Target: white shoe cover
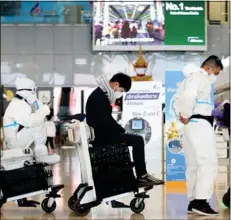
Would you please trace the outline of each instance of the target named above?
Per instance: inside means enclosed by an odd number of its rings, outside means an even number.
[[[60,156],[56,154],[50,155],[48,154],[48,150],[46,146],[44,145],[36,145],[34,150],[35,154],[35,156],[36,162],[41,163],[46,163],[50,165],[55,164],[60,162]]]

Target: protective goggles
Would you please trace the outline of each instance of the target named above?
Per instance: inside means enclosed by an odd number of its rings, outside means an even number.
[[[34,89],[20,89],[16,91],[31,91],[33,95],[34,94],[37,92],[37,87],[32,88]]]

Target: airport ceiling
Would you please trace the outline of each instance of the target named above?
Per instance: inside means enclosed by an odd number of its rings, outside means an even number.
[[[122,5],[109,5],[109,9],[110,19],[113,20],[121,19],[126,20],[140,20],[149,19],[150,17],[150,5],[143,5],[141,4],[137,5],[130,3],[132,4]]]

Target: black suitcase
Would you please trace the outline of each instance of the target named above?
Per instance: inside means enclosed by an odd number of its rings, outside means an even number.
[[[3,196],[4,200],[5,199],[37,191],[44,190],[48,189],[51,186],[52,182],[52,171],[46,166],[42,164],[34,164],[32,165],[23,167],[18,169],[5,171],[3,170],[0,171],[0,188],[2,192]]]
[[[97,147],[90,148],[89,150],[91,162],[93,174],[93,178],[95,186],[97,197],[98,199],[102,199],[113,196],[133,191],[137,189],[136,183],[136,179],[134,175],[133,168],[134,166],[131,160],[128,146],[124,144],[111,144],[113,145],[108,145]]]

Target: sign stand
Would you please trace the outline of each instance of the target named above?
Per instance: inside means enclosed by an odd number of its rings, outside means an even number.
[[[158,176],[162,176],[162,95],[161,97],[162,84],[161,82],[149,81],[143,82],[133,82],[131,90],[125,95],[123,99],[123,103],[122,124],[127,132],[135,135],[139,135],[143,137],[145,144],[146,165],[149,173]]]

